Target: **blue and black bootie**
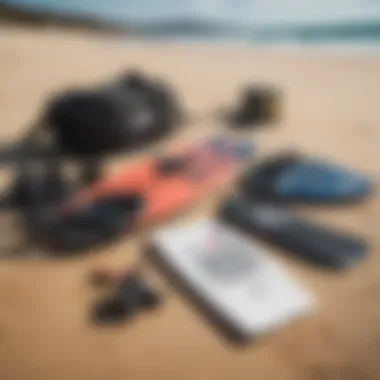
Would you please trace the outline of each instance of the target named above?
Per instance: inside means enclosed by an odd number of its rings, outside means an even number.
[[[248,170],[241,183],[241,187],[246,196],[257,199],[275,202],[304,203],[329,203],[352,202],[361,200],[371,195],[373,191],[373,184],[371,180],[365,176],[332,163],[302,157],[296,154],[282,154],[266,161],[262,164],[255,168]]]

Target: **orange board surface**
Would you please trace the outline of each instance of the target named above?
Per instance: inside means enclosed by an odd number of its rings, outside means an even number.
[[[151,157],[134,164],[130,164],[81,192],[78,199],[82,201],[95,201],[111,195],[132,194],[139,194],[143,196],[144,202],[144,207],[137,220],[137,224],[144,226],[164,219],[188,207],[211,191],[228,183],[242,163],[251,155],[250,146],[245,143],[224,138],[211,138],[194,142],[180,148],[174,149],[165,156]]]

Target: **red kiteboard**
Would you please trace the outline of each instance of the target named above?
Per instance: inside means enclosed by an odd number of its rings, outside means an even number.
[[[222,137],[212,137],[182,146],[173,150],[166,155],[144,159],[140,162],[128,165],[117,172],[103,178],[99,182],[80,192],[76,198],[74,204],[92,202],[112,196],[135,194],[141,194],[144,200],[144,205],[133,225],[142,226],[151,225],[185,210],[213,190],[222,187],[228,183],[236,172],[247,159],[251,157],[252,148],[249,143]]]

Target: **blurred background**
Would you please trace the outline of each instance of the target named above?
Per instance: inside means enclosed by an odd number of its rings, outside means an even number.
[[[185,125],[175,125],[175,134],[161,144],[131,151],[131,159],[140,158],[176,141],[215,133],[237,135],[257,146],[258,159],[293,149],[308,157],[318,157],[368,175],[376,181],[380,178],[380,103],[380,0],[0,0],[0,159],[3,144],[19,140],[39,118],[52,96],[70,89],[109,83],[136,69],[168,86],[191,116]],[[314,221],[364,236],[370,244],[370,253],[357,269],[343,273],[332,273],[306,264],[273,247],[269,250],[317,299],[317,311],[304,321],[290,325],[246,349],[238,350],[222,341],[178,293],[168,286],[170,296],[158,313],[113,329],[102,330],[89,324],[88,316],[94,291],[86,279],[93,268],[122,268],[139,260],[142,254],[141,241],[150,231],[131,235],[93,254],[76,256],[67,260],[47,260],[39,257],[28,260],[14,260],[8,257],[0,262],[0,380],[176,380],[184,378],[199,380],[359,380],[379,380],[380,321],[380,197],[376,193],[366,202],[334,208],[305,207],[299,210]],[[216,117],[217,111],[234,109],[244,88],[258,84],[268,85],[281,93],[278,117],[272,127],[236,129]],[[0,231],[0,254],[6,252],[6,247],[24,244],[24,229],[18,220]],[[190,218],[211,216],[220,197],[204,200],[188,214]],[[1,176],[6,188],[14,179],[15,165],[1,164]],[[125,164],[125,155],[109,166]]]
[[[380,0],[321,0],[317,2],[312,0],[136,0],[111,0],[107,1],[87,0],[1,0],[1,18],[9,20],[13,19],[33,23],[63,23],[98,28],[113,28],[141,33],[152,39],[200,39],[204,40],[244,42],[252,45],[301,47],[329,47],[335,49],[345,49],[377,50],[380,40]]]

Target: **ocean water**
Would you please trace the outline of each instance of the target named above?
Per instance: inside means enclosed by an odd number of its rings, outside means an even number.
[[[157,40],[177,39],[207,41],[236,41],[262,46],[282,46],[310,48],[326,46],[333,49],[354,48],[365,51],[380,50],[380,0],[105,0],[1,0],[5,3],[33,11],[44,11],[73,17],[82,16],[93,18],[108,23],[127,26],[139,32],[147,38]]]

